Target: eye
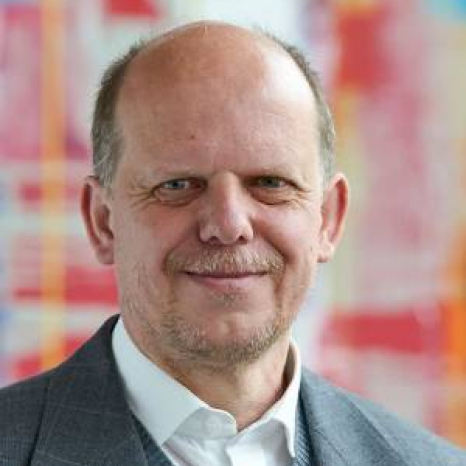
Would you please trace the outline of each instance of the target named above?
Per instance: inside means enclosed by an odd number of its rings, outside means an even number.
[[[158,200],[163,203],[172,204],[180,204],[189,202],[199,195],[205,187],[205,181],[195,178],[180,178],[165,181],[161,183],[153,189],[152,194]]]
[[[272,205],[285,203],[293,199],[296,195],[297,189],[294,183],[282,177],[273,175],[265,175],[263,176],[256,177],[251,181],[249,189],[252,195],[259,201],[263,203]]]
[[[256,186],[263,188],[272,189],[279,189],[287,187],[289,183],[285,180],[282,178],[275,176],[264,176],[257,178],[255,181]]]
[[[189,189],[192,185],[192,180],[188,179],[177,179],[173,180],[170,180],[165,182],[160,185],[159,184],[159,189],[172,190],[178,190]]]

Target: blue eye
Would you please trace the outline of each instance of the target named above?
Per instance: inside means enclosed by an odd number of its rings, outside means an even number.
[[[257,186],[264,188],[271,189],[277,189],[285,187],[288,183],[286,181],[279,177],[271,176],[265,176],[257,178],[256,182]]]
[[[182,190],[190,188],[192,185],[192,181],[188,179],[175,179],[162,183],[160,186],[161,189],[174,190]]]
[[[249,189],[252,196],[257,200],[265,204],[273,205],[284,204],[296,197],[296,195],[299,189],[293,181],[278,175],[265,175],[261,176],[257,176],[250,180]]]
[[[204,180],[196,178],[179,178],[175,179],[169,180],[161,183],[152,190],[152,196],[164,204],[181,205],[187,203],[196,198],[202,193],[205,187],[205,183]]]

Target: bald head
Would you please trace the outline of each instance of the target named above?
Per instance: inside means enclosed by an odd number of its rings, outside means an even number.
[[[282,66],[280,79],[291,68],[295,73],[299,71],[285,51],[270,39],[238,27],[222,23],[202,22],[180,28],[147,42],[130,64],[127,70],[122,95],[133,90],[141,91],[143,89],[150,92],[154,86],[168,88],[189,85],[193,88],[199,86],[207,89],[227,83],[234,88],[245,87],[258,83],[269,70],[265,69],[274,61],[288,62],[288,65]],[[223,92],[228,92],[229,88],[223,88]]]
[[[315,115],[313,123],[306,131],[316,132],[321,145],[319,149],[324,177],[329,177],[333,168],[333,124],[315,74],[298,51],[272,37],[228,24],[215,22],[199,22],[172,30],[163,35],[143,42],[134,47],[123,57],[111,65],[104,76],[95,109],[93,127],[94,171],[103,185],[110,186],[126,141],[125,133],[129,131],[133,134],[151,131],[154,123],[151,117],[179,105],[179,118],[194,118],[198,123],[200,107],[208,108],[210,113],[219,115],[227,103],[239,113],[252,103],[250,93],[263,94],[263,99],[277,98],[311,102]],[[154,109],[143,119],[138,118],[138,127],[132,126],[129,115],[137,113],[148,107]],[[177,121],[169,120],[170,130],[177,125]]]

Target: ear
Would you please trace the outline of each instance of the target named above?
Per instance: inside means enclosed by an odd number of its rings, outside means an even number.
[[[109,196],[106,190],[93,175],[85,178],[82,190],[81,201],[81,210],[88,237],[95,252],[96,256],[100,263],[111,266],[114,262],[114,237],[110,222],[111,214],[111,207],[108,198]]]
[[[345,219],[349,201],[349,188],[347,180],[343,174],[337,174],[331,181],[325,191],[322,206],[322,220],[320,250],[319,252],[318,261],[322,263],[326,262],[332,258],[343,232]]]

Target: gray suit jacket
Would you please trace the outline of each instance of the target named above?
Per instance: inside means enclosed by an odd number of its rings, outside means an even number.
[[[147,460],[131,414],[126,403],[111,349],[111,332],[116,321],[115,317],[107,321],[93,338],[58,368],[28,380],[0,390],[0,466],[10,466],[147,466]],[[295,466],[369,466],[466,466],[466,452],[419,428],[409,425],[369,402],[332,386],[315,375],[304,371],[300,394],[300,407],[296,445],[297,457]],[[302,441],[307,436],[311,442]]]

